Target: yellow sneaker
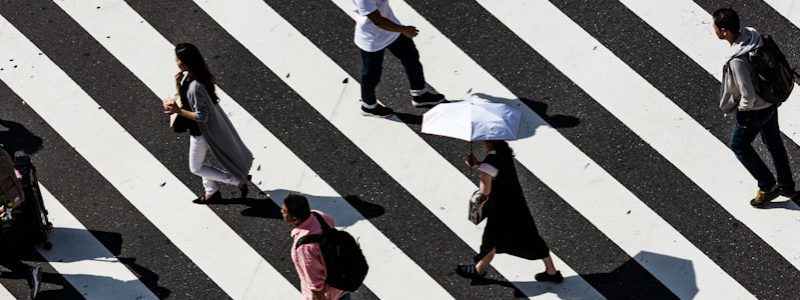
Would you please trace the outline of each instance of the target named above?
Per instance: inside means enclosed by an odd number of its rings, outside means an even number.
[[[780,195],[780,190],[777,184],[770,189],[770,190],[765,192],[760,189],[757,192],[755,198],[750,201],[751,206],[757,208],[761,208],[767,205],[771,201],[776,198]]]

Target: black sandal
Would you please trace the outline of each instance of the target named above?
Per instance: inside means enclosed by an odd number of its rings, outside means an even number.
[[[558,283],[562,282],[564,278],[563,277],[560,272],[561,271],[556,271],[556,273],[554,274],[548,274],[546,271],[541,273],[535,274],[535,280],[539,282],[553,282]]]
[[[484,278],[486,274],[480,274],[477,272],[476,265],[472,264],[468,264],[470,265],[461,265],[457,266],[455,270],[457,274],[465,278],[472,279],[477,279]]]

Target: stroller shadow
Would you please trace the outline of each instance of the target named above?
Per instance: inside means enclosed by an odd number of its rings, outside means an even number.
[[[160,299],[167,298],[172,294],[170,290],[157,284],[161,276],[136,262],[136,258],[119,257],[122,247],[122,237],[119,233],[90,230],[88,232],[98,240],[120,262],[136,275],[137,279]],[[100,287],[123,287],[129,285],[137,285],[137,280],[129,281],[122,281],[111,277],[79,274],[50,274],[44,273],[42,282],[64,286],[65,290],[71,288],[69,281],[82,282],[91,282],[92,285]],[[109,257],[100,257],[95,249],[84,249],[87,251],[76,251],[72,249],[66,249],[59,254],[58,263],[67,263],[83,261],[106,261]],[[77,240],[78,238],[70,238],[84,236],[86,230],[55,227],[49,233],[54,242],[52,251],[57,251],[65,243],[57,241]],[[46,290],[41,293],[42,298],[52,297],[56,298],[63,293],[58,290]],[[25,260],[45,262],[48,261],[36,253],[32,253],[25,257]],[[54,280],[62,276],[67,280],[63,281]]]
[[[37,136],[32,133],[25,127],[19,123],[12,121],[0,119],[0,127],[4,127],[5,129],[0,128],[0,146],[8,152],[13,158],[16,152],[23,152],[30,155],[42,150],[43,139]]]

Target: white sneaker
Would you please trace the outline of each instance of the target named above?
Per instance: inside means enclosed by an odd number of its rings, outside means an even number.
[[[35,299],[39,292],[41,284],[41,279],[42,275],[41,272],[41,268],[38,264],[34,267],[33,267],[31,272],[32,278],[31,295],[31,299]]]

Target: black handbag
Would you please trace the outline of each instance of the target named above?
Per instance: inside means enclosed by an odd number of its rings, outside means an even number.
[[[486,210],[486,204],[489,198],[489,197],[482,194],[480,190],[476,190],[470,198],[469,203],[469,207],[468,218],[472,223],[477,225],[487,217],[485,212]]]

